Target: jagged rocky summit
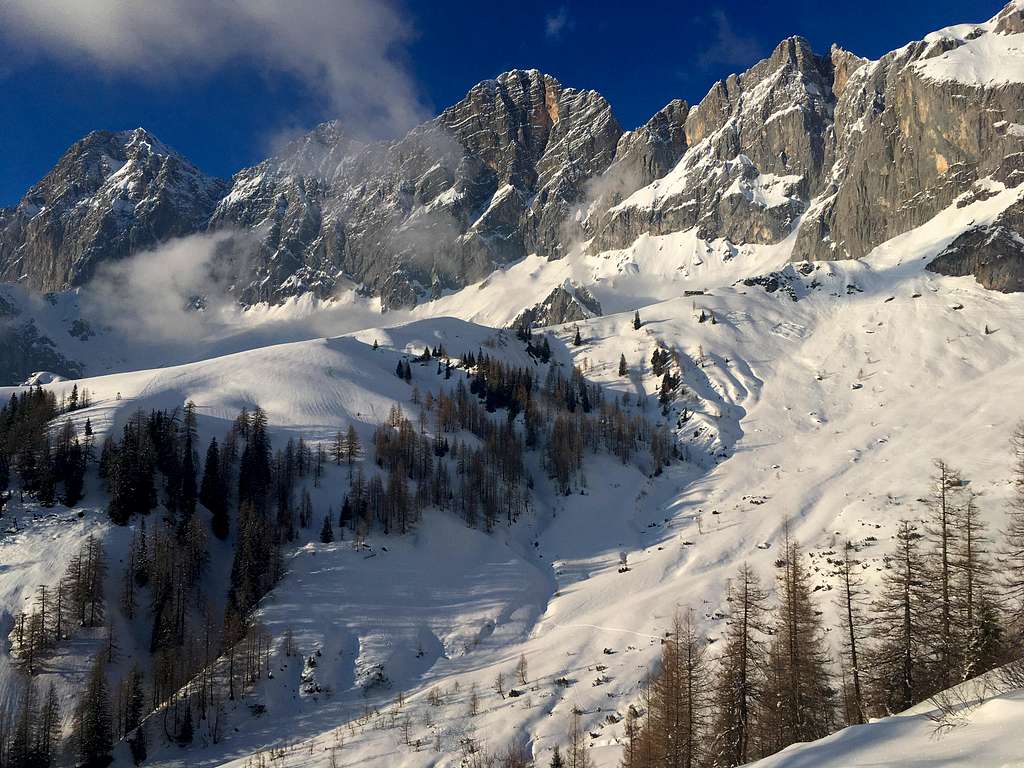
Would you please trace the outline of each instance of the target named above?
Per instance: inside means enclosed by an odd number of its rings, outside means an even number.
[[[490,272],[532,253],[557,260],[583,244],[591,253],[627,247],[641,236],[692,230],[698,237],[733,245],[791,242],[794,261],[861,258],[882,242],[923,223],[948,206],[1020,184],[1024,171],[1024,13],[1016,0],[987,22],[948,27],[872,61],[836,47],[818,55],[802,37],[786,38],[764,61],[716,83],[697,105],[675,99],[636,130],[624,132],[607,101],[595,91],[571,88],[536,70],[515,70],[475,85],[462,100],[396,141],[367,143],[353,139],[335,121],[324,124],[227,182],[210,177],[142,129],[122,133],[94,132],[75,144],[16,207],[0,211],[0,277],[46,292],[87,283],[99,267],[178,236],[220,231],[217,272],[241,303],[276,302],[308,292],[324,297],[349,284],[381,299],[384,308],[409,306],[485,278]],[[973,274],[989,288],[1019,291],[1023,281],[1020,217],[1008,210],[998,221],[973,227],[930,264],[945,274]]]

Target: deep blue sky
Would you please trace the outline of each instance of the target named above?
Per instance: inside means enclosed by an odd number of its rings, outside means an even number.
[[[398,7],[413,33],[399,55],[426,109],[436,111],[458,100],[476,82],[515,67],[538,68],[559,78],[566,85],[597,89],[609,99],[623,127],[633,128],[674,97],[697,102],[716,80],[765,56],[781,38],[798,33],[808,38],[817,52],[826,52],[833,41],[863,56],[874,57],[937,28],[962,21],[982,21],[998,12],[1001,0],[853,0],[836,4],[806,0],[722,0],[718,3],[664,2],[487,3],[407,0]],[[143,125],[205,170],[225,177],[268,154],[271,138],[285,129],[305,128],[336,115],[325,99],[301,81],[243,59],[194,74],[186,67],[159,77],[136,75],[131,67],[103,68],[54,56],[51,51],[27,48],[15,51],[0,44],[0,205],[11,205],[50,168],[69,144],[94,128],[121,129]]]

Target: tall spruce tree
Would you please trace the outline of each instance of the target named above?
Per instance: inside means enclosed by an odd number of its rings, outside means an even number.
[[[886,558],[881,593],[875,603],[872,618],[872,637],[874,641],[871,656],[873,698],[879,714],[900,712],[933,693],[926,681],[928,595],[924,587],[926,568],[921,549],[922,536],[909,520],[900,520],[896,536],[896,551]]]
[[[42,443],[42,449],[36,462],[36,498],[43,507],[52,507],[56,500],[57,475],[55,471],[55,463],[49,438],[45,438]]]
[[[267,428],[267,418],[265,412],[257,405],[248,418],[242,420],[247,434],[243,435],[245,442],[239,466],[238,493],[239,506],[250,503],[257,513],[263,513],[267,510],[272,481],[271,458],[271,446]]]
[[[347,429],[344,446],[344,452],[345,460],[349,466],[351,474],[351,468],[355,461],[359,459],[362,450],[358,434],[354,426],[350,424]]]
[[[222,468],[222,461],[218,444],[216,438],[212,438],[206,453],[203,474],[199,492],[199,500],[211,513],[211,530],[216,537],[221,540],[226,539],[229,531],[227,485],[221,474]]]
[[[345,458],[345,442],[341,431],[339,429],[335,434],[331,446],[330,456],[336,465],[340,466]]]
[[[26,681],[19,698],[7,760],[9,764],[18,768],[27,768],[33,765],[34,749],[35,724],[38,717],[38,697],[34,680],[30,676]]]
[[[332,522],[332,513],[329,509],[328,513],[324,517],[320,533],[320,541],[323,543],[330,543],[334,541],[334,536]]]
[[[75,743],[79,764],[82,768],[102,768],[111,762],[112,736],[112,727],[109,695],[103,659],[103,655],[99,654],[94,660],[84,687],[79,698],[75,712],[73,729]]]
[[[704,764],[708,752],[707,743],[710,709],[710,672],[706,658],[706,645],[697,630],[691,609],[682,615],[678,613],[674,616],[672,629],[663,642],[660,669],[650,685],[646,700],[647,717],[639,732],[631,735],[632,748],[623,756],[622,768],[696,768]]]
[[[181,460],[181,504],[182,514],[180,527],[183,531],[184,526],[195,512],[197,499],[197,481],[196,454],[193,442],[193,435],[191,431],[186,431]]]
[[[33,746],[33,768],[47,768],[55,764],[60,751],[62,735],[62,725],[60,704],[55,685],[52,681],[40,706]]]
[[[1003,625],[999,603],[1000,599],[994,581],[989,549],[990,540],[973,491],[967,491],[959,510],[957,547],[952,558],[953,577],[952,596],[954,611],[953,621],[960,644],[958,654],[961,664],[956,682],[968,679],[996,667],[1007,660]]]
[[[845,722],[849,724],[860,724],[866,722],[864,693],[861,670],[867,638],[867,618],[864,613],[866,597],[864,581],[857,571],[860,564],[854,557],[855,551],[853,544],[847,540],[843,549],[843,559],[838,567],[839,595],[837,602],[843,634],[841,645],[843,652],[844,700]]]
[[[935,472],[932,478],[931,493],[927,501],[928,512],[924,527],[924,542],[928,545],[925,562],[927,572],[920,586],[934,585],[935,598],[922,603],[928,609],[930,625],[926,632],[935,663],[931,665],[935,688],[942,691],[953,683],[956,670],[962,666],[958,656],[959,642],[955,635],[953,599],[953,558],[958,545],[957,521],[959,516],[958,504],[962,483],[959,473],[940,458],[934,461]]]
[[[777,588],[778,599],[768,665],[773,683],[763,701],[776,721],[773,736],[779,740],[769,750],[774,752],[796,742],[815,740],[828,734],[833,724],[834,699],[829,680],[827,666],[829,661],[820,619],[812,600],[812,587],[799,544],[790,538],[787,524],[785,536],[785,556],[777,564],[778,571]]]
[[[764,635],[768,630],[765,620],[767,608],[767,595],[753,569],[744,562],[730,584],[728,593],[729,615],[718,666],[717,683],[715,691],[716,719],[713,728],[713,757],[716,764],[725,768],[741,765],[759,756],[754,742],[756,705],[762,693],[766,653]]]
[[[82,499],[84,492],[84,484],[86,465],[86,459],[81,445],[76,437],[72,441],[64,458],[63,475],[64,495],[63,500],[64,506],[73,507]]]
[[[1011,440],[1013,459],[1011,477],[1012,491],[1005,529],[1002,536],[1001,557],[1002,584],[1006,597],[1010,604],[1009,626],[1017,638],[1024,638],[1024,420],[1017,425]]]

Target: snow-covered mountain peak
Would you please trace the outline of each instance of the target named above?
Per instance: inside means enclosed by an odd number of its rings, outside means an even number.
[[[90,278],[99,264],[120,259],[173,237],[190,234],[202,228],[225,189],[223,182],[204,173],[142,128],[123,132],[94,131],[70,147],[54,168],[30,190],[0,228],[0,276],[9,280],[20,279],[32,287],[50,290],[78,285]]]
[[[333,120],[293,139],[271,158],[236,174],[227,193],[147,132],[98,133],[84,139],[80,151],[112,142],[93,162],[61,163],[68,198],[81,201],[112,176],[122,191],[137,187],[135,166],[178,168],[167,192],[182,216],[162,222],[160,232],[241,230],[226,265],[236,298],[247,305],[309,292],[323,298],[350,283],[397,309],[454,291],[532,253],[559,259],[587,247],[592,253],[626,248],[643,236],[692,232],[706,242],[721,240],[733,247],[779,244],[797,232],[792,248],[795,259],[859,258],[881,242],[926,220],[986,175],[1012,173],[1002,167],[1020,153],[1022,115],[1021,6],[1012,2],[988,22],[950,26],[871,62],[836,47],[819,56],[802,36],[786,37],[767,57],[743,72],[722,78],[696,106],[676,99],[635,130],[623,132],[608,101],[595,91],[567,86],[538,69],[514,69],[480,82],[436,117],[391,142],[361,143]],[[52,268],[42,241],[28,242],[24,223],[55,202],[35,189],[26,196],[19,216],[6,211],[0,219],[0,274],[49,289],[77,284],[93,272]],[[782,197],[766,196],[747,186],[754,178],[787,180]],[[100,203],[123,213],[139,201],[119,193]],[[883,157],[892,174],[878,175],[876,157]],[[155,242],[149,236],[133,240],[130,250]],[[865,203],[865,194],[885,204]]]

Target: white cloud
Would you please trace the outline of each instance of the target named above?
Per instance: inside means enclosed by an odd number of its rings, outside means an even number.
[[[197,234],[169,241],[152,250],[139,253],[125,260],[104,263],[99,267],[95,276],[80,293],[84,313],[124,332],[155,340],[179,339],[198,340],[204,336],[204,324],[217,309],[230,303],[223,291],[226,277],[216,274],[218,246],[229,238],[229,232],[213,234]],[[197,297],[208,297],[211,303],[206,314],[188,310],[189,301]]]
[[[559,39],[562,35],[571,25],[571,19],[567,7],[562,6],[554,13],[545,17],[545,34],[548,38],[555,39]]]
[[[268,70],[287,73],[301,79],[315,93],[320,93],[345,124],[373,134],[397,134],[426,116],[412,80],[401,61],[402,49],[411,36],[410,27],[390,0],[118,0],[3,0],[0,4],[0,38],[27,51],[41,51],[77,63],[85,61],[118,73],[159,78],[189,77],[248,60]]]
[[[735,30],[728,16],[719,8],[710,13],[715,26],[715,35],[713,44],[700,55],[700,62],[705,67],[722,64],[728,66],[741,67],[749,65],[762,57],[763,47],[755,37],[741,34]]]
[[[352,288],[340,288],[333,300],[321,301],[308,294],[291,300],[284,306],[261,304],[243,309],[228,290],[237,275],[253,273],[244,261],[260,247],[249,233],[222,231],[185,236],[162,243],[152,250],[140,252],[126,259],[102,264],[92,279],[78,290],[82,318],[111,334],[106,338],[121,348],[120,360],[130,359],[143,368],[187,362],[274,344],[337,335],[377,326],[381,321],[379,301],[360,295]],[[393,311],[388,314],[389,322],[401,324],[412,318],[407,312]],[[44,299],[29,293],[35,302]],[[200,298],[202,310],[195,308]]]

